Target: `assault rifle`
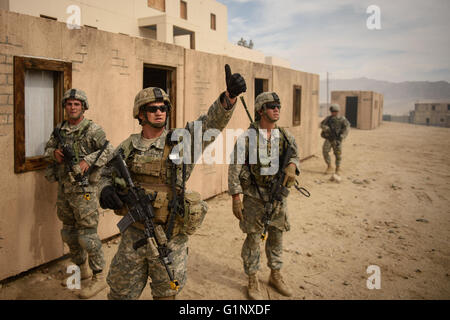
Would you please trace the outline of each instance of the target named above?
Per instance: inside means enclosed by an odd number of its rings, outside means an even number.
[[[128,194],[123,199],[130,211],[118,222],[117,226],[122,234],[127,229],[135,222],[141,222],[144,226],[144,237],[133,244],[134,251],[147,244],[154,255],[159,257],[159,259],[165,268],[170,280],[170,288],[173,290],[179,290],[179,282],[175,279],[172,271],[169,267],[172,263],[172,259],[170,255],[171,251],[167,245],[168,242],[162,226],[154,224],[153,219],[155,216],[152,202],[156,197],[156,192],[148,195],[142,187],[135,186],[123,157],[123,149],[120,149],[118,153],[111,159],[111,164],[116,168],[120,175],[126,182]]]
[[[92,172],[96,163],[103,152],[106,148],[109,142],[106,140],[96,157],[94,162],[84,174],[79,173],[73,174],[74,172],[73,166],[75,165],[76,161],[76,157],[73,150],[72,146],[66,143],[62,137],[60,132],[60,128],[56,127],[53,131],[53,136],[57,139],[58,143],[61,147],[64,157],[65,169],[68,174],[71,174],[75,182],[81,187],[84,194],[83,196],[85,200],[90,200],[90,194],[85,192],[84,188],[89,186],[89,176]]]
[[[283,158],[281,162],[281,166],[278,171],[274,179],[269,187],[270,192],[269,201],[265,202],[255,178],[251,170],[249,168],[250,175],[252,182],[256,187],[260,199],[266,203],[264,211],[263,222],[264,228],[261,237],[262,241],[266,240],[268,228],[274,214],[279,210],[282,200],[288,196],[290,191],[285,185],[286,175],[284,169],[289,165],[289,161],[294,153],[294,150],[286,136],[285,138],[288,146],[283,155]],[[309,191],[302,187],[300,187],[298,181],[296,180],[294,185],[297,190],[306,197],[310,197]],[[244,99],[241,95],[240,99],[243,105],[252,124],[253,122]]]
[[[330,116],[327,121],[326,124],[330,129],[331,139],[329,140],[334,141],[335,141],[337,147],[338,146],[339,146],[341,142],[340,134],[338,135],[336,131],[330,126],[331,116]]]

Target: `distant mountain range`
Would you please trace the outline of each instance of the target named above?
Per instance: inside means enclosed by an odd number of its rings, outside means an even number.
[[[340,90],[352,90],[373,91],[384,94],[384,114],[390,114],[399,115],[408,114],[409,111],[414,109],[414,103],[419,100],[438,101],[450,101],[450,83],[446,81],[428,82],[430,81],[419,81],[393,82],[376,80],[363,77],[354,79],[330,79],[329,84],[330,98],[331,100],[331,91]],[[326,79],[321,79],[320,84],[320,103],[326,102]]]

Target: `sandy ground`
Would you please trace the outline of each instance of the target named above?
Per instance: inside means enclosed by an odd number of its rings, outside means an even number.
[[[302,163],[301,183],[313,194],[309,199],[293,191],[288,202],[291,226],[291,231],[285,234],[283,272],[294,292],[292,299],[450,299],[450,129],[384,122],[378,129],[370,131],[352,130],[344,144],[342,181],[338,183],[330,181],[330,176],[323,175],[325,167],[321,154]],[[245,299],[247,279],[243,271],[240,252],[244,237],[231,210],[229,195],[223,194],[208,201],[210,209],[202,227],[190,240],[187,285],[178,296],[179,299]],[[66,259],[34,271],[23,277],[3,285],[0,291],[0,299],[77,299],[76,290],[65,289],[59,284],[70,261]],[[268,299],[285,299],[267,285],[269,270],[263,253],[259,276],[264,296]],[[381,289],[369,290],[365,284],[370,275],[365,272],[369,265],[378,265],[381,271]],[[104,244],[108,265],[117,249],[117,239]],[[152,299],[148,285],[140,299]],[[93,299],[106,299],[107,288]]]

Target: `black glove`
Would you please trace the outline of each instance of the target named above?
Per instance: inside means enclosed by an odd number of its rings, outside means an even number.
[[[114,187],[112,186],[107,186],[102,189],[99,202],[101,207],[104,209],[108,209],[119,210],[123,207],[123,203],[119,197]]]
[[[247,89],[245,79],[238,73],[231,74],[231,67],[227,63],[225,66],[226,80],[227,90],[231,99],[236,97],[240,94],[247,91],[245,90]]]

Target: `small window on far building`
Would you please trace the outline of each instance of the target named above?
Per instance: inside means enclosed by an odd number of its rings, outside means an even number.
[[[436,110],[435,109],[435,105],[432,105],[432,111]]]
[[[211,13],[211,28],[212,30],[216,30],[216,15]]]
[[[293,92],[293,126],[299,126],[301,123],[301,86],[294,85]]]
[[[148,0],[148,7],[164,12],[165,12],[165,0]]]
[[[448,111],[450,111],[450,104],[448,104]]]
[[[187,20],[187,2],[181,0],[180,3],[180,17],[183,19]]]
[[[60,103],[64,91],[70,89],[72,82],[72,64],[68,62],[26,57],[14,56],[14,172],[19,173],[42,169],[48,165],[43,155],[45,146],[55,125],[63,120],[63,110]]]
[[[439,120],[442,122],[444,122],[444,119],[442,118]]]

